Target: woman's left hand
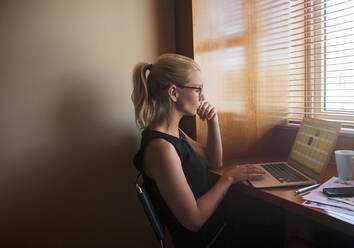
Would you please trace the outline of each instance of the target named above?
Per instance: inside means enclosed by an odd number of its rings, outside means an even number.
[[[208,120],[208,121],[213,119],[216,115],[216,110],[215,106],[211,105],[210,103],[206,101],[202,101],[199,106],[197,110],[197,114],[199,115],[200,119],[204,121],[204,120]]]

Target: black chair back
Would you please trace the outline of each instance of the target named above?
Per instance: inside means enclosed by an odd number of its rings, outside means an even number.
[[[160,222],[158,217],[152,204],[149,196],[145,189],[143,184],[140,186],[138,182],[138,177],[141,175],[139,174],[136,181],[136,187],[137,195],[143,207],[144,211],[148,218],[151,224],[156,236],[160,243],[160,246],[164,248],[165,246],[165,236],[163,227]]]

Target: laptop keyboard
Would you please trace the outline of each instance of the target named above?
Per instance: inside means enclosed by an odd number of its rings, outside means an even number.
[[[266,165],[261,165],[263,168],[264,169],[276,178],[280,183],[293,182],[304,181],[309,180],[294,170],[287,166],[283,164],[264,164]]]

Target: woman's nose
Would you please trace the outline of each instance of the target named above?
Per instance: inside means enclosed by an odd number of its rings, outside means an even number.
[[[201,101],[205,100],[205,97],[202,91],[199,96],[199,100]]]

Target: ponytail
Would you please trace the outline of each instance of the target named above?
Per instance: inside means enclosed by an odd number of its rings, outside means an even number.
[[[149,64],[145,63],[140,63],[135,66],[133,73],[133,91],[131,96],[135,109],[135,118],[138,125],[142,128],[146,128],[151,121],[152,117],[152,103],[150,98],[149,100],[149,92],[147,84],[147,80],[146,73],[150,66]]]

